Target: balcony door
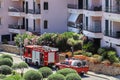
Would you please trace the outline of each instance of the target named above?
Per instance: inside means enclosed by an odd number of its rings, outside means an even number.
[[[78,0],[78,9],[83,9],[83,0]]]
[[[95,21],[94,22],[94,26],[93,24],[94,28],[93,26],[94,29],[93,30],[97,32],[101,32],[101,21],[97,20]]]
[[[120,11],[120,1],[118,0],[116,0],[117,10],[119,13]]]
[[[105,0],[105,11],[107,11],[108,13],[109,9],[109,0]]]
[[[26,2],[26,13],[28,13],[28,2]]]
[[[108,36],[109,34],[109,21],[107,20],[105,20],[105,35]]]
[[[86,9],[88,9],[88,0],[86,0]]]
[[[26,31],[28,31],[28,19],[26,19]]]
[[[23,11],[24,13],[25,9],[25,2],[23,0],[23,6],[22,4]]]

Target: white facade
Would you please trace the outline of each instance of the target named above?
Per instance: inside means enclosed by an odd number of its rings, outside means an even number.
[[[72,14],[83,14],[83,23],[82,25],[84,29],[83,30],[83,34],[87,36],[89,38],[95,40],[97,39],[98,41],[98,45],[100,45],[100,47],[104,47],[106,46],[115,48],[117,50],[119,57],[120,55],[120,1],[118,0],[69,0],[69,4],[68,5],[70,4],[73,5],[68,8],[68,12]],[[78,29],[78,28],[74,29],[76,24],[76,22],[74,22],[74,26],[72,25],[73,30],[69,30],[75,32],[76,29]],[[82,6],[80,9],[80,5],[82,4]],[[68,28],[70,28],[69,25]],[[80,21],[79,23],[81,23]],[[68,22],[69,24],[69,21]]]
[[[24,32],[28,31],[40,34],[45,32],[49,32],[62,33],[66,31],[67,31],[67,14],[68,16],[67,7],[67,1],[63,0],[0,0],[0,42],[5,40],[2,39],[5,39],[9,40],[7,41],[11,41],[14,36],[14,35],[19,34],[26,33]],[[2,35],[7,35],[7,37],[5,36]],[[8,39],[10,40],[6,39],[9,38],[11,39]],[[44,22],[47,21],[47,23]],[[45,8],[47,9],[44,9]]]

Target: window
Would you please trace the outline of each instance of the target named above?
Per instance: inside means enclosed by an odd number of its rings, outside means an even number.
[[[9,41],[10,41],[10,35],[9,34],[7,35],[3,35],[1,36],[2,40],[2,42]]]
[[[2,24],[1,21],[1,17],[0,20],[0,26]]]
[[[0,9],[1,7],[1,1],[0,3]]]
[[[48,10],[48,2],[44,2],[44,10]]]
[[[86,29],[88,29],[88,17],[86,17]]]
[[[47,29],[48,27],[48,21],[46,19],[44,22],[44,29]]]
[[[35,32],[35,25],[36,27],[35,20],[33,20],[34,26],[33,24],[33,29]]]

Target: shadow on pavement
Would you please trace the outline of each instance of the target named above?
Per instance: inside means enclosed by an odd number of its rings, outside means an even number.
[[[86,78],[90,76],[84,74],[84,75],[81,76],[81,78]]]

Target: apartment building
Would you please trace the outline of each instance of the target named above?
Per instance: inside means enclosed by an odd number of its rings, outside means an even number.
[[[83,30],[83,34],[89,38],[89,39],[93,40],[95,44],[97,44],[98,47],[111,47],[115,48],[119,56],[120,56],[120,0],[69,0],[68,7],[69,16],[68,23],[68,30],[71,31],[79,33],[82,25]]]
[[[68,15],[67,8],[67,1],[63,0],[0,0],[0,33],[0,42],[4,41],[5,40],[11,41],[13,40],[15,35],[18,34],[22,34],[28,31],[31,32],[39,34],[41,34],[45,32],[52,32],[61,33],[67,31],[67,13]]]

